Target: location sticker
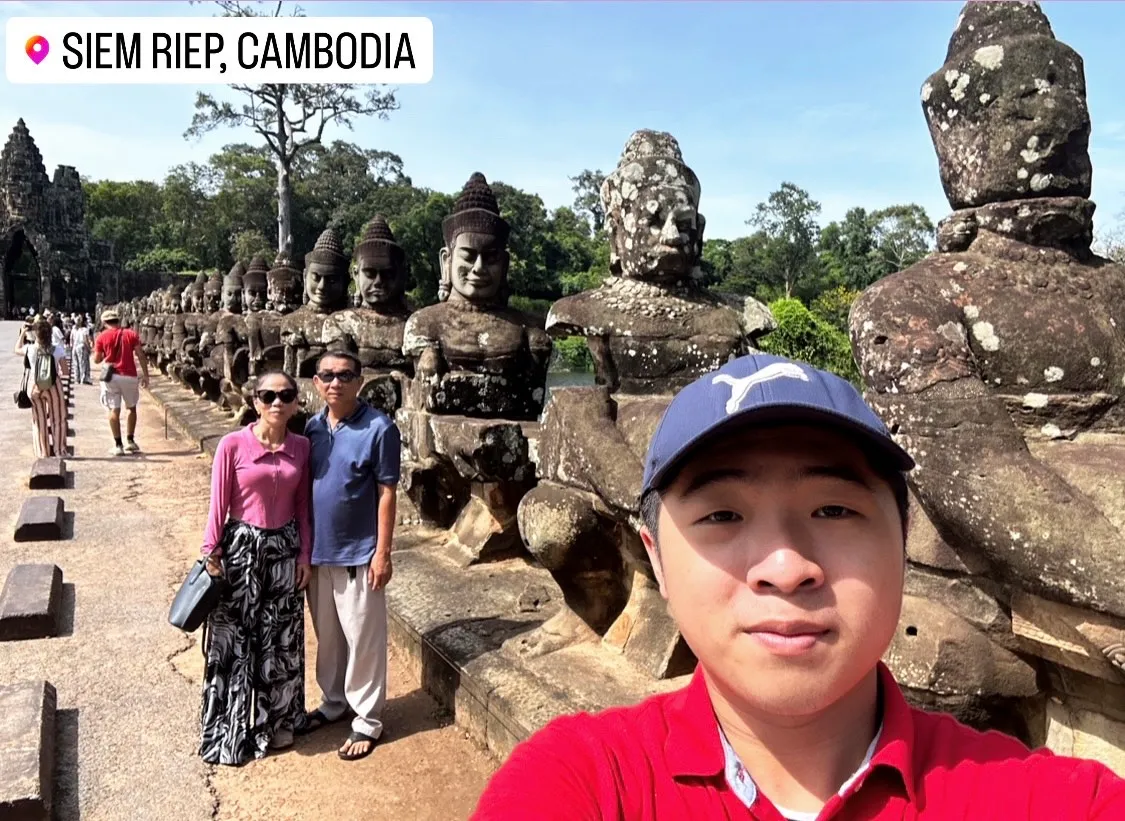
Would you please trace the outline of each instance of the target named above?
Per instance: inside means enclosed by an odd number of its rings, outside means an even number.
[[[34,35],[26,41],[25,50],[27,55],[37,66],[45,59],[49,52],[49,43],[47,39],[40,35]]]

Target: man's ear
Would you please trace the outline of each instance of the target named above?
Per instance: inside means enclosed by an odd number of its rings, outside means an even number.
[[[661,560],[659,545],[646,526],[642,526],[640,530],[640,536],[654,571],[661,595],[664,599],[668,599]]]

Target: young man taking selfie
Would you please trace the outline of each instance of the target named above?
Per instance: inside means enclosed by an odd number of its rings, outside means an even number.
[[[761,821],[1019,819],[1120,821],[1125,818],[1125,783],[1102,764],[1030,751],[1012,736],[974,731],[947,715],[912,709],[881,659],[897,629],[903,594],[908,507],[906,474],[915,465],[851,384],[839,377],[781,357],[756,355],[739,358],[683,389],[670,404],[650,444],[643,480],[641,535],[671,613],[700,664],[686,688],[628,707],[556,719],[514,750],[487,788],[473,817],[479,821],[754,819]]]

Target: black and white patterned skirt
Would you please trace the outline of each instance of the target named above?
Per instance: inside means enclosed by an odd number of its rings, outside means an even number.
[[[233,520],[226,523],[219,545],[224,576],[228,583],[227,593],[208,619],[202,712],[202,736],[200,754],[205,762],[236,766],[265,756],[274,738],[290,735],[304,715],[304,640],[303,593],[296,589],[295,573],[300,539],[295,521],[271,531]]]

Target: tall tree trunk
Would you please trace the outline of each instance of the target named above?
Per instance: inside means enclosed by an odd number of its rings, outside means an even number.
[[[292,248],[292,237],[291,233],[292,215],[291,211],[292,197],[292,191],[290,171],[287,163],[281,158],[277,158],[278,230],[278,252],[291,258]]]

